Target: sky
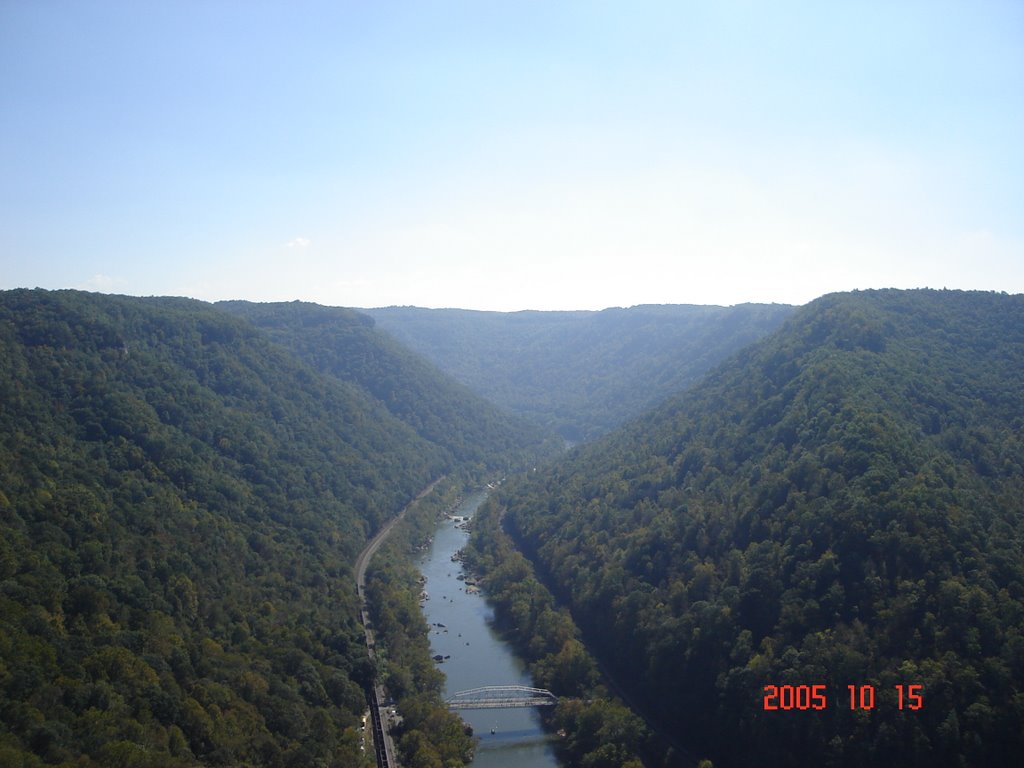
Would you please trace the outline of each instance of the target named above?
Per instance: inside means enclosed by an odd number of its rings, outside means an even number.
[[[601,308],[656,303],[808,302],[825,293],[857,289],[933,287],[1024,292],[1024,1],[936,0],[581,2],[382,2],[229,2],[222,0],[0,0],[0,287],[72,288],[135,295],[179,295],[205,300],[306,301],[353,307],[408,305],[509,311]]]

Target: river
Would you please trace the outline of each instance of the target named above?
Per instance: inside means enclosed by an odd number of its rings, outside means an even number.
[[[422,605],[429,626],[432,654],[449,657],[439,666],[446,676],[445,696],[463,690],[489,685],[533,685],[532,681],[523,664],[492,628],[493,611],[481,594],[466,586],[458,577],[465,574],[460,563],[451,561],[452,556],[467,543],[468,533],[449,519],[439,525],[431,545],[418,565],[426,581],[424,589],[430,597]],[[479,741],[472,768],[559,768],[550,737],[541,729],[539,713],[533,708],[511,709],[462,710],[458,713],[471,725]],[[486,497],[486,492],[477,492],[467,497],[453,515],[460,517],[471,517]]]

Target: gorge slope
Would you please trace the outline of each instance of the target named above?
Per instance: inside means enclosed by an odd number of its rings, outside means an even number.
[[[502,490],[506,526],[567,603],[591,644],[656,721],[687,738],[693,752],[711,757],[716,766],[901,764],[913,766],[1007,764],[1024,749],[1024,296],[940,291],[874,291],[826,296],[799,310],[781,329],[716,369],[698,386],[631,424]],[[825,710],[765,711],[765,686],[825,686]],[[878,696],[871,710],[849,705],[848,686],[873,686]],[[908,685],[921,685],[923,707],[909,709]]]

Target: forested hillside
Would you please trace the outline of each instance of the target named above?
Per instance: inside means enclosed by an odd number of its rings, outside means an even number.
[[[381,405],[376,394],[316,370],[247,321],[204,303],[180,299],[142,299],[81,293],[18,290],[0,293],[0,764],[13,766],[364,765],[357,726],[365,704],[363,690],[372,675],[358,622],[351,562],[368,536],[435,478],[460,466],[460,447],[432,441]],[[499,445],[471,444],[484,433],[462,434],[463,454],[479,461],[499,454],[518,439],[499,426],[491,434]]]
[[[413,427],[420,436],[449,450],[457,461],[504,467],[525,445],[538,446],[544,441],[542,430],[501,410],[395,341],[391,336],[376,329],[373,317],[349,309],[299,302],[265,304],[235,301],[220,302],[217,306],[244,317],[321,372],[354,383],[374,397],[397,418]]]
[[[638,415],[696,382],[709,368],[748,344],[775,329],[794,309],[788,305],[744,305],[732,307],[659,305],[607,309],[600,312],[486,312],[452,309],[437,310],[406,307],[360,310],[374,317],[383,329],[486,398],[563,435],[574,442],[592,438]]]
[[[779,331],[720,366],[698,386],[636,422],[503,490],[504,524],[571,608],[589,643],[651,715],[720,768],[729,766],[1010,765],[1024,750],[1024,296],[936,291],[875,291],[826,296],[799,310]]]

